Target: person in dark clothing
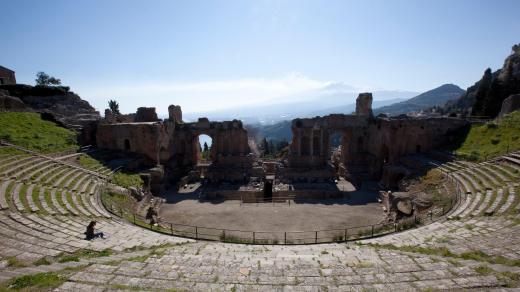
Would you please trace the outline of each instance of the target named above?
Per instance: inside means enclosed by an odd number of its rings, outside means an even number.
[[[103,232],[95,232],[95,226],[97,222],[95,221],[91,221],[87,227],[87,229],[85,233],[86,237],[86,240],[91,240],[99,237],[104,238],[104,236]]]
[[[157,220],[156,217],[157,219],[158,214],[156,210],[151,206],[150,206],[147,211],[146,217],[147,221],[148,219],[151,226],[152,225],[156,224]]]

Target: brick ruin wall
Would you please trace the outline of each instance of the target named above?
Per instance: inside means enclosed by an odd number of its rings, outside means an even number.
[[[335,175],[328,165],[330,158],[330,143],[332,135],[338,134],[342,136],[341,145],[342,149],[339,159],[342,175],[364,175],[368,178],[379,178],[384,165],[398,163],[401,156],[419,152],[428,152],[440,144],[449,133],[467,124],[464,120],[452,118],[432,118],[420,119],[412,118],[398,119],[373,117],[371,108],[372,94],[361,94],[357,101],[357,113],[352,115],[337,114],[321,117],[292,120],[292,135],[286,167],[278,171],[277,176],[289,182],[302,179],[307,182],[322,181],[330,181]],[[203,133],[213,138],[210,157],[212,163],[208,170],[210,179],[219,180],[246,181],[253,171],[252,160],[248,144],[247,131],[240,121],[211,122],[204,117],[193,123],[182,123],[182,113],[179,106],[169,106],[170,118],[163,121],[132,123],[115,123],[103,122],[99,124],[97,132],[97,147],[132,152],[144,155],[155,163],[164,165],[171,169],[189,170],[197,165],[199,150],[198,137]],[[155,109],[146,109],[146,116],[155,119]]]

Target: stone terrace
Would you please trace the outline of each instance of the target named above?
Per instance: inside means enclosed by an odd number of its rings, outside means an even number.
[[[520,175],[520,155],[515,153],[492,162],[479,164],[456,162],[436,165],[453,177],[464,194],[463,198],[447,217],[425,226],[391,235],[355,243],[283,246],[230,244],[191,240],[159,234],[137,227],[108,214],[100,202],[98,191],[103,177],[48,157],[30,153],[21,155],[0,157],[0,281],[7,281],[19,276],[52,271],[66,274],[66,280],[56,291],[133,291],[137,290],[236,291],[334,291],[391,290],[408,291],[430,289],[490,289],[517,285],[520,255],[517,243],[519,239],[519,214],[518,182]],[[107,239],[83,240],[85,225],[93,218],[100,222],[99,228],[109,235]],[[79,253],[84,250],[105,251],[112,251],[104,256],[83,256]],[[452,254],[436,255],[427,251],[447,248]],[[462,257],[462,253],[477,253],[487,255],[479,257]],[[62,260],[67,256],[79,255],[77,261]],[[423,248],[419,250],[406,249],[410,245]],[[48,264],[39,264],[43,257],[48,260]],[[106,168],[97,171],[107,173]]]

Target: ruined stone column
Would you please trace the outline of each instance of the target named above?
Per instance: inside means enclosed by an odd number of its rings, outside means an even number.
[[[310,144],[310,155],[313,156],[314,156],[314,130],[311,130],[310,141],[309,140]]]
[[[372,93],[360,93],[357,99],[356,100],[356,115],[364,116],[373,117],[372,106],[373,97],[372,99]]]

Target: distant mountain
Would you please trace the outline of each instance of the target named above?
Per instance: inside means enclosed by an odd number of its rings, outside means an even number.
[[[210,112],[192,113],[183,114],[186,121],[193,121],[200,117],[206,117],[212,120],[223,120],[240,119],[246,124],[259,124],[268,125],[300,117],[301,118],[327,115],[333,113],[342,113],[349,114],[355,110],[355,100],[359,93],[364,91],[342,83],[332,83],[322,88],[294,95],[284,97],[283,101],[245,106]],[[379,90],[377,91],[372,91],[374,98],[374,106],[383,106],[418,95],[418,92],[405,91]]]
[[[275,124],[269,125],[245,125],[249,133],[251,128],[253,130],[257,138],[266,138],[269,140],[286,141],[290,142],[292,135],[291,127],[292,121],[283,121]]]
[[[397,99],[375,100],[373,103],[374,113],[377,114],[383,112],[392,115],[397,115],[428,108],[435,106],[441,106],[450,100],[455,100],[462,95],[465,91],[455,85],[450,84],[446,84],[439,87],[415,96],[409,99]],[[246,120],[245,124],[257,137],[278,140],[290,140],[292,135],[291,130],[291,122],[292,118],[322,116],[337,113],[349,114],[355,112],[355,103],[319,109],[309,110],[305,113],[301,113],[290,118],[286,116],[285,120],[274,123],[263,123],[253,122]],[[299,112],[293,107],[288,105],[280,108],[281,110]],[[375,92],[374,97],[395,94],[395,92],[389,91],[383,94]],[[317,107],[315,101],[311,106]],[[263,113],[260,109],[258,112]]]
[[[489,68],[485,71],[482,78],[472,86],[467,89],[466,93],[456,100],[448,103],[444,108],[444,113],[460,113],[478,116],[496,117],[501,110],[502,102],[511,95],[520,93],[520,44],[513,45],[512,52],[505,60],[502,68],[494,72]]]
[[[374,109],[374,114],[376,115],[382,113],[392,116],[397,116],[397,115],[420,111],[435,106],[444,106],[447,102],[455,100],[461,96],[465,91],[456,85],[450,84],[445,84],[441,86],[423,93],[408,100],[396,103],[386,106]]]

